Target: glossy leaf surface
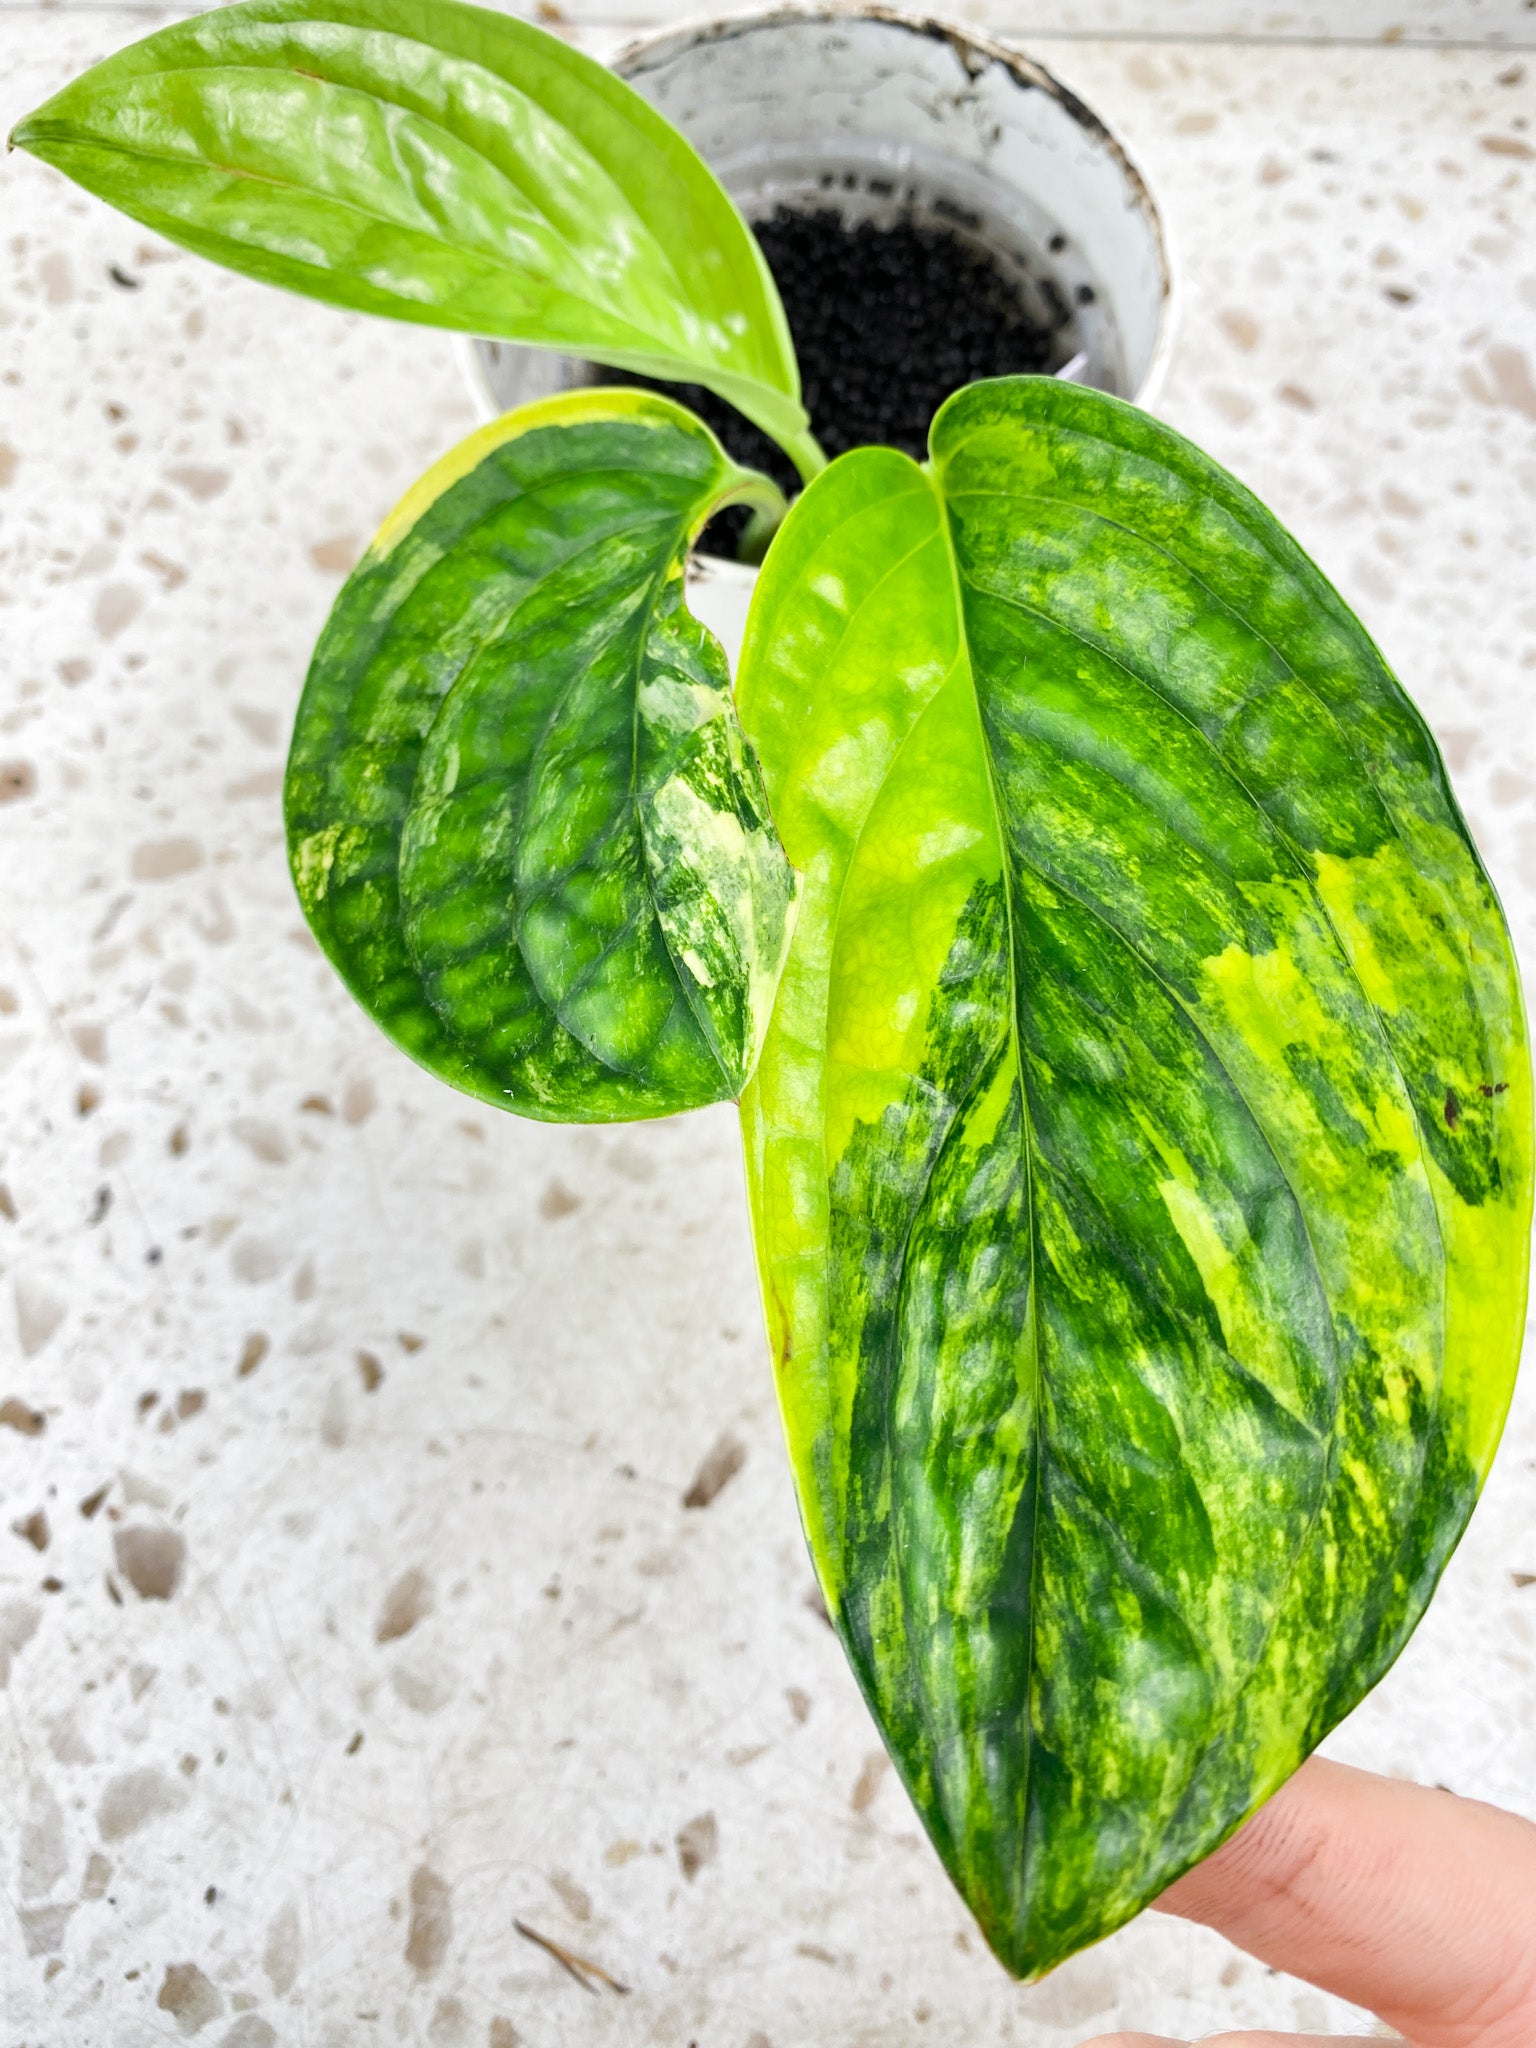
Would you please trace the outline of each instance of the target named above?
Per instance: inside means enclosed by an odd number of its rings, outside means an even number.
[[[98,65],[17,125],[12,139],[144,224],[229,267],[337,305],[575,353],[661,377],[704,382],[792,450],[806,428],[795,359],[776,289],[755,241],[718,181],[679,134],[608,70],[555,37],[510,16],[445,0],[255,0],[171,25]]]
[[[1390,1664],[1417,1620],[1470,1511],[1507,1408],[1523,1319],[1531,1188],[1530,1072],[1517,981],[1502,919],[1421,720],[1338,595],[1252,496],[1175,434],[1115,400],[1043,379],[972,386],[938,415],[927,469],[881,449],[842,457],[795,506],[758,584],[737,695],[788,855],[805,879],[796,935],[743,1121],[763,1289],[802,1512],[830,1611],[919,1812],[992,1945],[1016,1973],[1033,1976],[1125,1921],[1259,1805]]]
[[[290,856],[302,905],[317,938],[364,1009],[421,1064],[471,1094],[537,1119],[599,1121],[654,1116],[737,1095],[754,1064],[786,945],[795,891],[731,704],[725,656],[683,602],[688,542],[721,504],[777,497],[766,480],[734,467],[702,424],[673,403],[635,391],[582,391],[510,414],[460,445],[397,508],[344,588],[317,647],[295,728],[285,790]]]

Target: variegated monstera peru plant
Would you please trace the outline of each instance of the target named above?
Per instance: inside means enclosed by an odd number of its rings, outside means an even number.
[[[927,463],[868,447],[825,467],[809,429],[783,310],[751,232],[687,143],[597,64],[515,20],[436,0],[259,0],[172,26],[98,67],[22,123],[13,139],[153,228],[251,276],[351,307],[519,341],[715,390],[781,443],[809,484],[791,509],[678,405],[635,390],[583,390],[504,418],[455,448],[390,517],[343,591],[318,645],[296,721],[285,796],[294,877],[314,932],[363,1008],[417,1061],[482,1100],[549,1121],[627,1120],[738,1098],[764,1301],[802,1516],[827,1606],[880,1729],[943,1860],[1002,1961],[1029,1978],[1122,1923],[1251,1814],[1391,1664],[1421,1614],[1486,1475],[1510,1394],[1523,1315],[1531,1190],[1531,1081],[1518,986],[1504,924],[1424,723],[1339,595],[1254,497],[1180,437],[1122,402],[1040,378],[1005,379],[959,391],[934,419]],[[770,533],[737,677],[686,604],[689,545],[717,508],[741,501]]]

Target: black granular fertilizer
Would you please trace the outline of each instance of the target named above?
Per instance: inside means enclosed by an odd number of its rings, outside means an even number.
[[[783,206],[753,227],[782,296],[802,373],[803,397],[816,437],[830,459],[858,445],[881,444],[925,459],[929,423],[943,400],[970,381],[1003,374],[1048,371],[1064,358],[1061,337],[1073,314],[1057,283],[1048,277],[1035,280],[1042,308],[1033,311],[994,257],[945,227],[905,219],[884,227],[865,221],[850,226],[836,210],[796,211]],[[738,462],[767,472],[791,496],[801,486],[792,465],[775,444],[724,401],[700,387],[662,384],[605,370],[601,376],[662,390],[697,412]],[[705,545],[715,553],[733,553],[747,514],[733,510],[712,523]]]

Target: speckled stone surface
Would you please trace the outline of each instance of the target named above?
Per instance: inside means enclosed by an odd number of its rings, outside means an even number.
[[[1524,0],[957,0],[947,8],[933,10],[1001,33],[1050,37],[1187,38],[1212,37],[1266,41],[1325,41],[1526,46],[1536,44],[1536,21]],[[751,12],[764,0],[729,0],[723,6],[680,8],[668,0],[548,0],[538,19],[586,24],[600,37],[617,24],[657,24],[714,13]],[[59,11],[82,13],[99,9],[103,0],[43,0]],[[35,11],[40,0],[0,0],[0,13]],[[519,13],[506,0],[483,0]]]
[[[1149,1916],[1030,1992],[1010,1985],[968,1928],[890,1773],[812,1593],[773,1413],[729,1112],[598,1134],[518,1124],[451,1096],[390,1051],[352,1007],[304,934],[284,870],[277,803],[283,742],[309,647],[349,562],[396,495],[473,417],[454,344],[271,295],[176,254],[18,155],[0,169],[0,1999],[3,2048],[138,2048],[195,2036],[204,2047],[657,2048],[1058,2048],[1121,2023],[1187,2036],[1218,2025],[1342,2026],[1346,2010],[1183,1925]],[[1122,130],[1154,179],[1177,247],[1183,327],[1161,409],[1265,494],[1357,604],[1437,729],[1531,972],[1536,959],[1536,393],[1533,80],[1499,51],[1245,49],[1057,42],[1049,60]],[[1536,1381],[1527,1380],[1480,1512],[1414,1645],[1329,1748],[1348,1759],[1536,1811]],[[0,25],[0,121],[146,26],[144,14],[9,9]],[[516,1921],[629,1986],[582,1988]]]

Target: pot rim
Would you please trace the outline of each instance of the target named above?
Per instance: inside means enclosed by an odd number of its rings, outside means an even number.
[[[728,14],[700,13],[629,39],[604,60],[609,69],[626,80],[683,51],[778,25],[870,21],[949,45],[970,77],[999,63],[1022,89],[1043,91],[1116,162],[1134,205],[1150,228],[1158,274],[1157,324],[1146,371],[1128,402],[1149,410],[1161,393],[1169,366],[1180,301],[1171,234],[1149,181],[1112,127],[1044,64],[1018,48],[943,17],[894,7],[881,0],[777,0],[777,4]],[[462,337],[462,356],[478,413],[494,418],[494,404],[478,366],[475,336]],[[710,566],[755,578],[755,571],[720,561]]]
[[[794,23],[871,21],[950,45],[969,76],[978,76],[969,52],[984,58],[986,65],[1001,64],[1021,88],[1045,91],[1081,129],[1106,148],[1119,167],[1133,202],[1150,227],[1158,271],[1158,310],[1155,337],[1145,373],[1128,401],[1146,408],[1160,392],[1167,372],[1178,303],[1171,236],[1148,178],[1112,127],[1044,64],[1023,50],[945,17],[894,7],[881,0],[777,0],[777,4],[722,15],[701,13],[631,38],[606,60],[608,67],[626,80],[685,49],[730,39],[762,28]]]

